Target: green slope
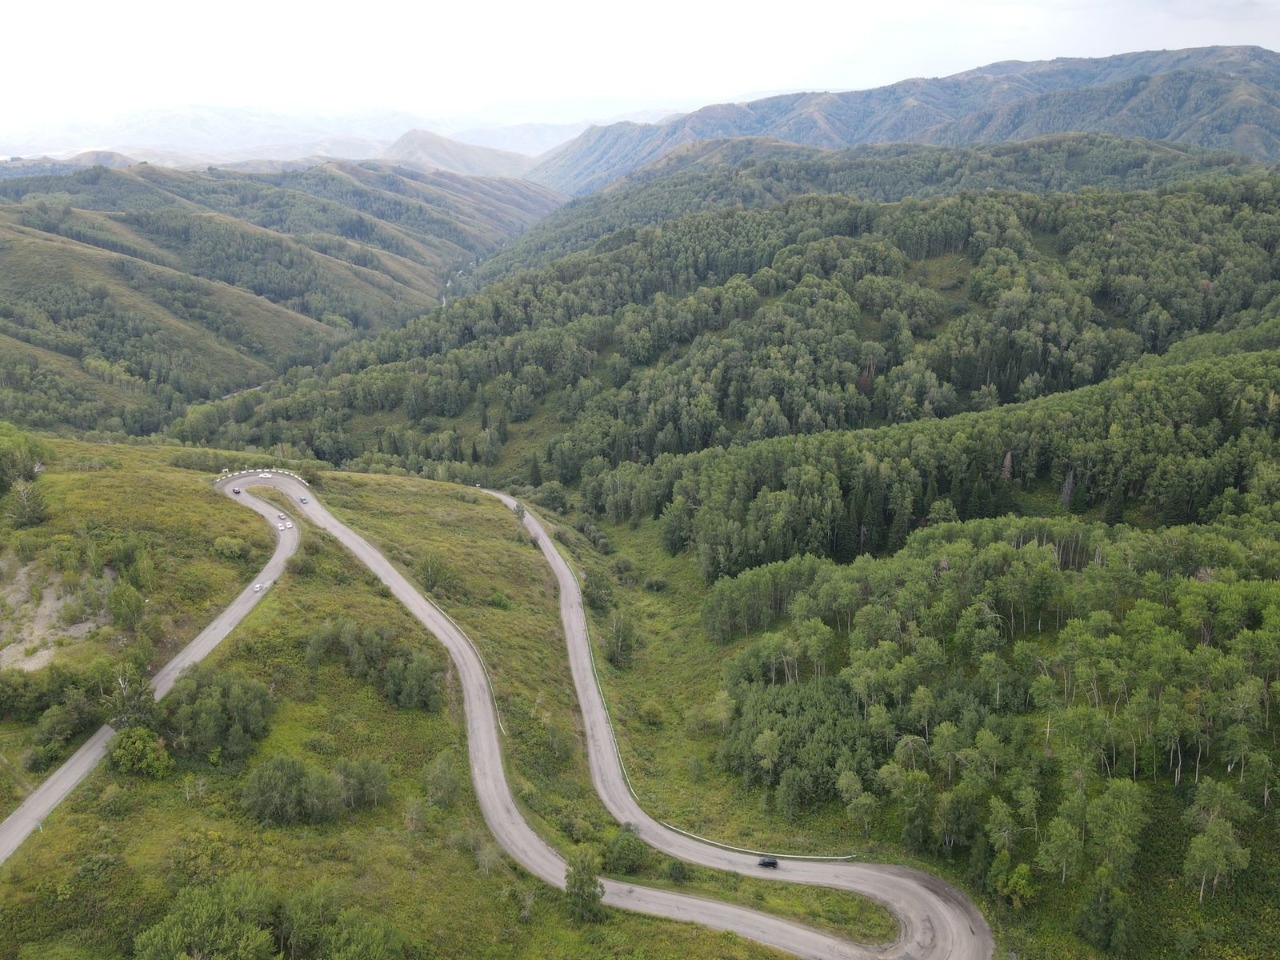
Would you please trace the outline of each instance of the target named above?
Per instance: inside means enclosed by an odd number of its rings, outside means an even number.
[[[488,834],[467,776],[464,721],[438,645],[327,536],[309,527],[288,570],[193,680],[183,680],[152,717],[174,766],[156,779],[103,764],[0,870],[0,957],[116,958],[143,955],[144,934],[194,898],[241,877],[224,918],[241,948],[270,941],[297,958],[368,956],[404,960],[426,956],[539,958],[641,949],[658,956],[766,960],[777,952],[691,926],[616,913],[601,925],[571,923],[566,899],[507,862]],[[211,489],[207,474],[172,467],[183,450],[57,440],[34,445],[45,467],[35,480],[50,508],[45,522],[15,531],[1,513],[0,586],[14,615],[29,617],[32,593],[57,598],[60,611],[36,646],[55,655],[52,665],[33,671],[0,670],[0,816],[8,812],[101,720],[120,675],[159,664],[206,624],[251,578],[271,551],[273,532],[254,514]],[[545,565],[501,504],[454,485],[332,476],[321,479],[327,500],[404,565],[432,552],[483,557],[478,568],[460,564],[447,607],[485,647],[499,685],[515,778],[532,815],[565,850],[618,835],[591,793],[583,751],[573,732],[573,702],[566,658],[550,652],[559,617]],[[316,787],[358,767],[381,779],[376,803],[350,807],[336,796],[334,815],[320,823],[263,823],[244,801],[255,770],[283,758],[304,764]],[[874,939],[892,935],[882,912],[829,892],[795,898],[746,880],[736,892],[704,870],[686,878],[692,889],[816,919]],[[392,703],[380,678],[388,648],[428,667],[432,701],[424,706]],[[15,461],[30,464],[29,439],[0,423],[0,483]],[[185,948],[192,954],[213,948],[198,924]],[[492,602],[494,569],[504,570],[503,606]],[[374,666],[372,674],[347,656],[353,641]],[[264,897],[273,903],[263,914],[250,909]]]
[[[1188,181],[1244,172],[1260,166],[1235,155],[1188,146],[1100,134],[1060,134],[1018,143],[965,147],[894,144],[827,151],[765,138],[696,141],[675,150],[590,196],[579,198],[547,216],[477,271],[477,283],[489,282],[517,269],[541,266],[561,256],[603,244],[626,243],[626,235],[611,235],[694,213],[737,206],[762,208],[805,193],[839,193],[882,202],[954,195],[965,191],[1014,190],[1033,193],[1072,192],[1087,188],[1126,190],[1156,189]]]
[[[254,418],[233,424],[229,405],[209,410],[193,439],[213,440],[210,421],[228,424],[218,442],[257,445],[282,441],[336,463],[393,464],[418,472],[465,475],[473,458],[495,478],[528,478],[535,450],[546,478],[572,484],[607,467],[769,437],[929,419],[1059,393],[1104,381],[1148,354],[1162,354],[1180,340],[1267,323],[1276,313],[1274,174],[1230,177],[1161,193],[991,194],[895,204],[864,203],[838,195],[802,197],[769,207],[699,213],[613,236],[611,242],[493,284],[397,331],[342,349],[326,367],[271,391]]]
[[[320,170],[256,179],[238,175],[186,173],[140,165],[121,171],[97,168],[72,175],[7,180],[0,191],[0,239],[6,269],[0,277],[0,333],[76,362],[39,373],[48,357],[27,350],[21,357],[23,384],[57,383],[59,395],[9,399],[0,413],[33,425],[153,432],[182,412],[183,406],[260,384],[293,366],[314,364],[362,331],[398,326],[437,303],[456,270],[485,255],[556,205],[560,199],[543,188],[508,181],[398,172],[384,167],[331,164]],[[99,406],[101,380],[129,385],[130,396]],[[20,363],[10,355],[5,369]]]

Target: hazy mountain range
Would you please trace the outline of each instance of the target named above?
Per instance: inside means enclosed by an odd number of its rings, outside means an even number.
[[[940,79],[914,79],[867,91],[795,93],[735,104],[717,104],[654,122],[625,121],[606,124],[529,124],[493,129],[474,128],[446,137],[432,121],[395,112],[300,119],[271,112],[200,108],[146,112],[115,128],[66,130],[46,141],[49,154],[67,142],[100,140],[106,145],[71,156],[16,158],[0,165],[1,177],[63,172],[99,164],[120,169],[137,160],[193,170],[210,166],[261,173],[307,168],[331,159],[382,160],[423,170],[529,179],[568,194],[586,194],[683,146],[701,141],[755,136],[824,149],[897,142],[961,145],[1015,141],[1067,131],[1103,132],[1221,149],[1259,160],[1280,159],[1280,55],[1258,47],[1213,47],[1188,50],[1132,53],[1105,58],[996,63]]]
[[[1057,132],[1103,132],[1224,149],[1262,160],[1280,159],[1280,55],[1257,47],[1217,47],[1188,50],[1136,53],[1105,58],[997,63],[941,79],[915,79],[868,91],[789,94],[746,103],[713,105],[659,124],[622,123],[592,128],[539,161],[530,177],[568,193],[585,194],[685,144],[699,140],[753,136],[830,149],[877,143],[905,142],[962,145],[1022,140]]]
[[[59,172],[103,162],[103,149],[119,155],[105,165],[124,166],[127,158],[192,169],[214,166],[263,173],[310,167],[330,159],[381,160],[425,170],[529,179],[564,193],[580,195],[591,192],[684,145],[705,140],[759,136],[828,150],[888,142],[963,145],[1017,141],[1059,132],[1100,132],[1221,149],[1259,160],[1280,160],[1280,54],[1257,47],[1212,47],[1186,50],[1131,53],[1106,58],[996,63],[944,78],[910,80],[865,91],[792,93],[741,103],[712,105],[654,122],[627,121],[605,124],[528,124],[494,129],[470,128],[447,138],[431,120],[394,112],[301,120],[273,113],[206,109],[158,111],[134,117],[119,128],[65,132],[38,149],[52,153],[74,136],[81,145],[97,140],[103,147],[68,159],[31,158],[0,165],[0,177]]]

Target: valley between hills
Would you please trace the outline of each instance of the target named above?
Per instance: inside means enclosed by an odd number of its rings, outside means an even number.
[[[8,817],[106,722],[118,732],[101,762],[0,866],[0,958],[754,957],[804,955],[1269,958],[1280,935],[1275,698],[1280,697],[1280,553],[1276,445],[1280,440],[1280,56],[1257,47],[1223,47],[989,67],[852,94],[796,95],[587,130],[536,159],[416,133],[382,156],[177,167],[95,156],[93,166],[9,162],[0,184],[0,813]],[[158,703],[148,684],[239,595],[245,618]],[[952,920],[914,911],[900,879],[943,892]],[[468,667],[435,639],[456,629],[470,638]],[[665,918],[702,919],[714,929],[619,910],[640,897]],[[348,528],[367,540],[377,575],[349,552]],[[274,531],[236,502],[260,496]],[[403,605],[447,612],[429,629]],[[297,548],[263,578],[279,539]]]

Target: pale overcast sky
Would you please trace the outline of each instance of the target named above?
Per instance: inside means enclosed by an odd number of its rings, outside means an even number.
[[[375,108],[399,110],[442,121],[557,122],[606,118],[646,106],[686,107],[788,91],[865,89],[916,76],[942,76],[1003,59],[1032,60],[1223,44],[1253,44],[1280,51],[1280,0],[843,0],[814,2],[659,0],[624,6],[594,0],[494,1],[372,0],[342,4],[313,0],[221,0],[217,2],[68,0],[61,3],[12,3],[5,16],[5,105],[0,114],[0,137],[27,129],[103,119],[160,106],[250,106],[267,110],[339,113]]]

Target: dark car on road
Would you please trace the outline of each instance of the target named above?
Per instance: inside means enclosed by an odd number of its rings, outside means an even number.
[[[777,858],[770,856],[761,856],[758,860],[758,867],[777,868],[779,865]]]

